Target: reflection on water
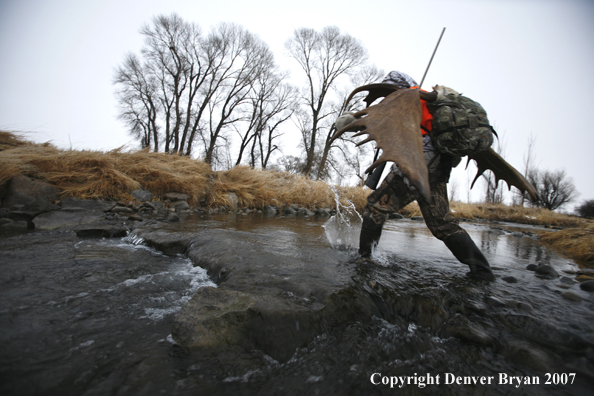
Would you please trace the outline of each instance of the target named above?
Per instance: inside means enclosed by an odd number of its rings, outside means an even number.
[[[535,236],[530,232],[532,227],[518,227],[517,225],[501,223],[492,224],[486,223],[465,223],[460,224],[466,230],[489,261],[493,267],[525,269],[528,264],[547,264],[555,267],[558,271],[567,270],[576,270],[577,266],[572,260],[561,257],[549,248],[541,244]],[[395,255],[418,260],[443,260],[457,262],[443,242],[434,237],[423,222],[404,219],[402,220],[390,220],[386,222],[378,248],[378,255]]]

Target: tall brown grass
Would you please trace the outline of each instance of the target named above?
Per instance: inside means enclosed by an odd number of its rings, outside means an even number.
[[[293,204],[310,208],[334,206],[334,193],[329,185],[321,181],[314,181],[302,176],[282,172],[262,171],[243,166],[238,166],[228,171],[214,172],[206,163],[194,160],[189,157],[152,153],[147,150],[124,152],[120,149],[106,152],[83,150],[61,150],[49,144],[36,144],[28,142],[9,132],[0,132],[0,187],[15,176],[21,174],[50,183],[60,189],[62,198],[69,197],[126,200],[131,199],[131,192],[136,189],[149,189],[157,200],[169,191],[189,194],[189,203],[214,207],[231,204],[230,193],[234,193],[240,207],[261,208],[268,204],[282,207]],[[367,194],[361,189],[350,187],[341,187],[337,189],[342,201],[352,200],[360,211],[364,207]]]

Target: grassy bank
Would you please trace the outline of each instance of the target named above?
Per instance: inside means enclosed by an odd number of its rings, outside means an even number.
[[[304,177],[283,172],[261,171],[240,165],[228,171],[214,171],[205,163],[185,157],[140,151],[125,152],[121,150],[105,152],[81,150],[61,150],[49,144],[37,144],[29,142],[15,134],[0,131],[0,193],[7,182],[17,175],[25,175],[54,185],[61,190],[61,198],[72,197],[91,199],[111,199],[123,201],[132,200],[131,192],[136,189],[148,189],[158,201],[166,192],[188,193],[190,205],[216,208],[230,203],[230,193],[234,194],[241,208],[262,208],[267,205],[276,205],[281,208],[290,204],[310,208],[335,208],[335,190],[343,202],[352,201],[360,212],[364,208],[369,190],[357,187],[332,187],[324,182],[310,180]],[[541,237],[544,242],[583,264],[594,265],[594,222],[541,209],[451,202],[452,216],[462,219],[478,219],[504,221],[565,228],[561,231],[543,231]],[[408,217],[421,215],[417,203],[412,203],[402,210],[402,214]]]

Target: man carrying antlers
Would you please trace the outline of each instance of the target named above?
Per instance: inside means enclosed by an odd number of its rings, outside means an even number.
[[[388,214],[396,212],[411,202],[417,200],[426,224],[434,236],[443,241],[458,260],[470,267],[469,277],[487,281],[494,281],[495,277],[487,260],[464,229],[459,226],[457,220],[450,216],[447,188],[451,170],[453,157],[436,151],[433,146],[429,133],[432,126],[432,116],[428,109],[425,101],[421,99],[422,115],[420,133],[422,134],[424,159],[427,165],[430,190],[430,201],[413,186],[398,166],[393,165],[392,169],[379,188],[369,195],[364,212],[360,240],[359,253],[364,257],[369,257],[380,239],[383,226]],[[418,88],[417,83],[409,76],[401,72],[391,71],[382,82],[397,85],[400,89]]]

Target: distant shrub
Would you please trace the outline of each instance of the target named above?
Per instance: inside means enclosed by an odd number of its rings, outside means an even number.
[[[579,216],[589,218],[594,218],[594,200],[588,200],[583,203],[583,204],[576,208],[576,211]]]

